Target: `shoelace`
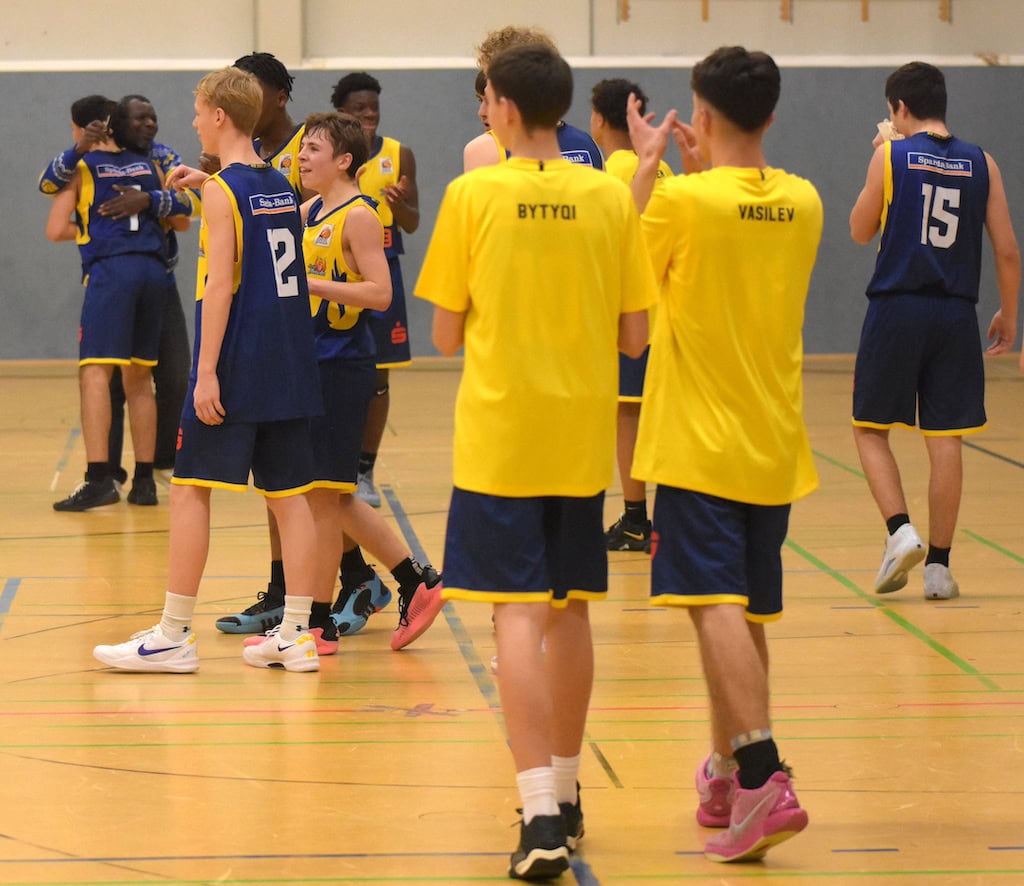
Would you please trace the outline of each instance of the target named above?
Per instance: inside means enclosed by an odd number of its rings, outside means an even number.
[[[257,593],[257,602],[252,605],[242,612],[245,615],[252,615],[257,614],[269,608],[276,608],[267,605],[267,599],[270,595],[269,591],[261,591]]]

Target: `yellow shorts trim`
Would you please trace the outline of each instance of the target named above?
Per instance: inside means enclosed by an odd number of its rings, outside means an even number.
[[[706,595],[689,595],[661,594],[656,596],[652,596],[650,601],[652,605],[678,608],[717,605],[738,605],[746,609],[749,603],[748,597],[730,594]],[[755,623],[767,623],[779,620],[782,616],[782,612],[767,614],[755,614],[745,610],[745,617],[747,621]]]
[[[248,484],[233,484],[220,481],[216,481],[192,478],[181,478],[172,475],[170,481],[171,485],[199,487],[213,489],[222,489],[234,492],[247,492],[249,488]]]
[[[410,359],[405,361],[386,363],[380,363],[376,364],[376,369],[386,369],[401,368],[410,366],[412,362]]]
[[[95,365],[126,366],[131,365],[132,361],[127,359],[105,358],[87,358],[79,361],[78,366]]]
[[[315,480],[311,485],[311,489],[325,489],[334,490],[341,494],[353,494],[357,488],[357,484],[352,482],[347,482],[324,480]]]
[[[607,592],[599,592],[579,590],[569,590],[565,598],[554,599],[553,592],[504,592],[472,590],[463,588],[445,586],[441,593],[442,599],[495,604],[520,603],[546,603],[557,609],[566,608],[569,600],[597,601],[605,599]]]
[[[267,498],[286,498],[304,494],[315,488],[315,481],[299,487],[283,490],[268,491],[255,487],[255,491]]]

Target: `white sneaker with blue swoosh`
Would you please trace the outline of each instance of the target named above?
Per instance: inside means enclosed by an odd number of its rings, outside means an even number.
[[[170,640],[164,636],[157,625],[152,628],[135,634],[127,641],[116,645],[97,645],[93,651],[94,657],[103,664],[122,671],[139,672],[190,673],[198,671],[199,663],[195,633],[191,633],[179,640]]]

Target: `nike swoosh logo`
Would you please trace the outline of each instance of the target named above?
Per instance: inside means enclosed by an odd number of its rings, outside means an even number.
[[[283,652],[295,646],[295,643],[289,643],[291,644],[282,645],[278,644],[278,651]]]
[[[624,530],[623,533],[626,537],[636,540],[640,541],[644,540],[644,533],[634,533]]]
[[[178,648],[177,646],[168,647],[166,648],[150,649],[146,648],[144,644],[141,644],[137,652],[142,656],[146,656],[172,651]]]
[[[761,808],[767,803],[773,803],[776,798],[773,794],[768,794],[759,801],[744,818],[742,822],[736,823],[730,823],[729,831],[734,835],[739,835],[745,830],[750,822],[758,813]]]

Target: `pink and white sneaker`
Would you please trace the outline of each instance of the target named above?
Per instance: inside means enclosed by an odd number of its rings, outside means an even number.
[[[316,642],[318,656],[332,655],[336,653],[339,645],[336,632],[334,632],[334,639],[325,639],[323,635],[325,629],[318,627],[309,629],[309,633],[313,636]],[[276,636],[280,629],[280,624],[262,634],[249,636],[242,642],[245,647],[260,645],[267,637]]]
[[[787,772],[774,772],[766,783],[757,789],[747,790],[736,784],[728,830],[710,837],[705,846],[705,857],[712,861],[721,862],[752,861],[762,858],[769,848],[794,836],[808,825],[808,814],[800,807]]]
[[[701,826],[712,828],[724,828],[729,826],[736,784],[732,778],[708,777],[707,772],[710,758],[705,758],[695,773],[695,784],[699,800],[699,804],[696,813],[696,819]]]

